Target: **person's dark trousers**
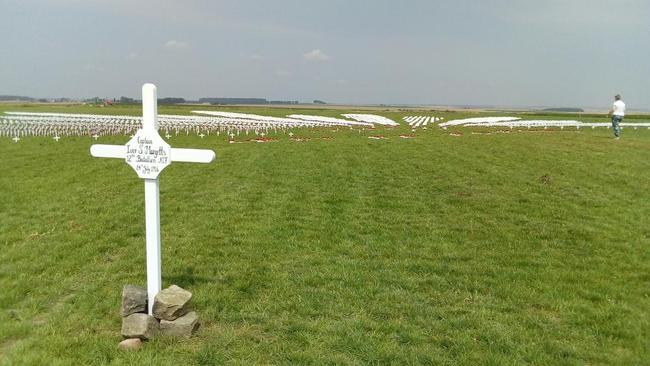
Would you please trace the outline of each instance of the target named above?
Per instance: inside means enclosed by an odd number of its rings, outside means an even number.
[[[624,118],[621,116],[614,115],[613,117],[612,115],[612,125],[615,137],[620,137],[620,124]]]

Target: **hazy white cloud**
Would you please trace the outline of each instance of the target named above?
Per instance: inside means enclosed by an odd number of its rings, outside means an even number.
[[[289,71],[284,69],[279,69],[275,71],[275,75],[278,76],[285,77],[290,76],[293,74]]]
[[[84,70],[92,72],[101,72],[105,71],[104,67],[96,65],[89,64],[84,66]]]
[[[650,4],[644,1],[634,0],[621,1],[615,8],[611,2],[601,2],[589,0],[574,0],[570,1],[558,0],[547,0],[543,2],[515,2],[509,6],[499,10],[495,15],[519,23],[527,25],[536,25],[555,29],[559,28],[564,29],[576,29],[588,32],[592,32],[594,27],[600,27],[605,20],[611,25],[618,27],[636,27],[643,24],[647,19],[647,13],[650,9]]]
[[[261,60],[263,59],[262,55],[255,53],[256,54],[252,54],[250,57],[251,60]]]
[[[311,51],[304,54],[303,53],[303,58],[308,61],[320,62],[329,60],[330,56],[326,54],[322,51],[319,49],[315,49]]]
[[[131,52],[127,55],[127,59],[129,60],[133,60],[137,58],[138,56],[139,55],[135,52]]]
[[[174,40],[168,40],[164,45],[165,48],[172,49],[180,49],[189,47],[189,45],[187,42]]]

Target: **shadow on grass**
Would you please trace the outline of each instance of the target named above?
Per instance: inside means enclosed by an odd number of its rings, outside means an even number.
[[[171,284],[175,284],[183,288],[186,288],[193,285],[203,283],[214,282],[215,280],[211,278],[195,275],[193,266],[185,269],[184,273],[180,274],[175,274],[163,276],[164,282]]]

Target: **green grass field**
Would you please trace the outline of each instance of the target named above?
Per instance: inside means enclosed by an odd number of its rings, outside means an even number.
[[[171,146],[215,149],[218,161],[210,165],[175,163],[161,174],[163,286],[176,284],[192,291],[202,325],[196,337],[181,341],[162,337],[146,343],[140,352],[120,352],[120,291],[125,283],[145,285],[143,184],[124,161],[90,158],[88,148],[95,141],[88,137],[65,137],[57,143],[48,137],[27,137],[18,143],[0,137],[0,365],[75,365],[98,364],[130,365],[309,364],[553,365],[650,365],[650,204],[648,199],[650,130],[623,129],[623,139],[614,142],[608,129],[472,134],[471,129],[429,130],[417,130],[415,139],[398,138],[411,130],[402,128],[372,131],[294,130],[296,136],[312,138],[304,142],[291,142],[285,134],[271,134],[278,142],[230,144],[222,137],[172,136]],[[140,114],[138,107],[113,108],[1,106],[5,110]],[[281,116],[292,112],[337,116],[342,111],[230,108],[226,109]],[[124,144],[129,136],[103,137],[98,142]],[[160,107],[160,113],[188,113],[189,107]],[[376,112],[395,119],[420,113]],[[466,117],[468,113],[435,113],[449,118]],[[589,121],[606,121],[604,117],[588,116]],[[367,139],[381,133],[387,140]]]

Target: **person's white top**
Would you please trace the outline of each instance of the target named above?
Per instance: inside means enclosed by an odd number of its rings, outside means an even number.
[[[613,115],[623,117],[625,114],[626,105],[625,104],[622,100],[619,100],[615,101],[612,108],[613,112]]]

